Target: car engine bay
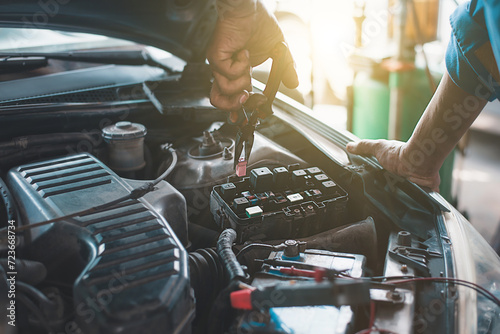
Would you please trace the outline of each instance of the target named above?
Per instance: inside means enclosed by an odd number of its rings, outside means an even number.
[[[122,100],[93,103],[67,95],[66,102],[36,100],[24,105],[0,103],[4,117],[0,142],[0,182],[2,201],[0,227],[5,229],[10,222],[16,226],[17,317],[19,333],[331,333],[354,333],[375,326],[397,333],[436,332],[449,315],[447,310],[435,315],[431,327],[419,305],[449,292],[431,285],[417,286],[415,282],[398,282],[403,278],[419,276],[434,277],[446,275],[453,269],[436,224],[436,205],[411,186],[392,187],[384,175],[369,165],[344,165],[332,160],[297,129],[274,115],[259,125],[246,177],[237,177],[232,162],[237,127],[224,123],[225,114],[210,107],[206,97],[198,99],[196,90],[172,90],[172,82],[150,83],[116,89]],[[8,234],[1,241],[2,287],[8,288]],[[186,78],[183,88],[197,79]],[[446,297],[442,303],[454,303]]]

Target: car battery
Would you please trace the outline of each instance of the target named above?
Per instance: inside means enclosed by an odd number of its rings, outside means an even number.
[[[272,168],[263,167],[252,169],[249,177],[240,178],[233,182],[215,186],[211,194],[210,208],[216,222],[221,229],[228,227],[235,229],[238,233],[239,241],[256,240],[264,240],[306,237],[345,224],[347,207],[348,195],[340,186],[318,167],[299,169],[280,167]]]
[[[317,334],[338,333],[352,333],[357,309],[348,305],[339,306],[323,305],[312,305],[310,306],[271,307],[268,312],[269,317],[256,317],[254,313],[250,312],[245,313],[239,323],[239,329],[248,333],[287,333],[304,334],[313,333]],[[312,280],[312,278],[283,274],[283,267],[279,265],[280,261],[289,265],[293,262],[295,268],[299,268],[303,265],[311,267],[322,268],[343,272],[349,276],[358,278],[364,275],[365,267],[365,257],[361,255],[345,253],[330,252],[321,250],[308,249],[293,258],[286,256],[287,251],[272,251],[268,259],[277,263],[273,265],[263,265],[261,271],[256,273],[251,285],[257,288],[261,288],[278,284],[290,283],[290,280],[300,281],[305,280]],[[280,296],[276,292],[275,296],[279,301]],[[254,319],[264,319],[259,322]]]

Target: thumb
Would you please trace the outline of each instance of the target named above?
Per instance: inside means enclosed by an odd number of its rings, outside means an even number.
[[[287,48],[287,53],[285,59],[286,64],[285,67],[282,80],[283,83],[287,88],[292,89],[296,88],[299,84],[299,82],[298,77],[294,61],[289,48]]]
[[[362,140],[358,142],[351,142],[347,144],[346,148],[349,153],[361,155],[375,155],[376,147],[378,143],[377,141],[373,140]]]

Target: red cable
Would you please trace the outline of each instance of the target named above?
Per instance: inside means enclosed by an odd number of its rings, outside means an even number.
[[[373,330],[370,328],[366,329],[356,332],[358,333],[355,334],[368,334]]]
[[[375,318],[375,303],[376,302],[372,301],[370,303],[370,312],[369,329],[370,329],[374,328]]]
[[[375,318],[375,303],[376,302],[372,301],[370,303],[370,310],[369,327],[356,333],[357,334],[368,334],[374,330],[377,330],[374,328]]]

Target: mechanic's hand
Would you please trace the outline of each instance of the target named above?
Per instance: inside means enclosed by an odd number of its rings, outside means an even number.
[[[397,175],[404,177],[413,182],[421,186],[427,187],[434,191],[439,191],[440,177],[438,172],[434,172],[428,173],[423,171],[415,166],[412,166],[409,159],[407,159],[408,147],[406,143],[400,141],[390,140],[362,140],[358,142],[352,142],[347,144],[347,151],[354,154],[363,155],[371,155],[375,156],[381,165],[387,170]]]
[[[223,3],[229,0],[218,0],[219,18],[207,52],[207,57],[212,67],[214,78],[211,94],[211,102],[215,107],[228,111],[237,111],[247,99],[252,89],[251,80],[251,67],[256,66],[268,59],[272,50],[278,42],[284,41],[283,34],[274,16],[268,12],[260,0],[240,0],[241,6],[224,10]],[[293,59],[289,51],[285,58],[287,63],[282,82],[289,88],[296,88],[298,84],[298,79]]]

